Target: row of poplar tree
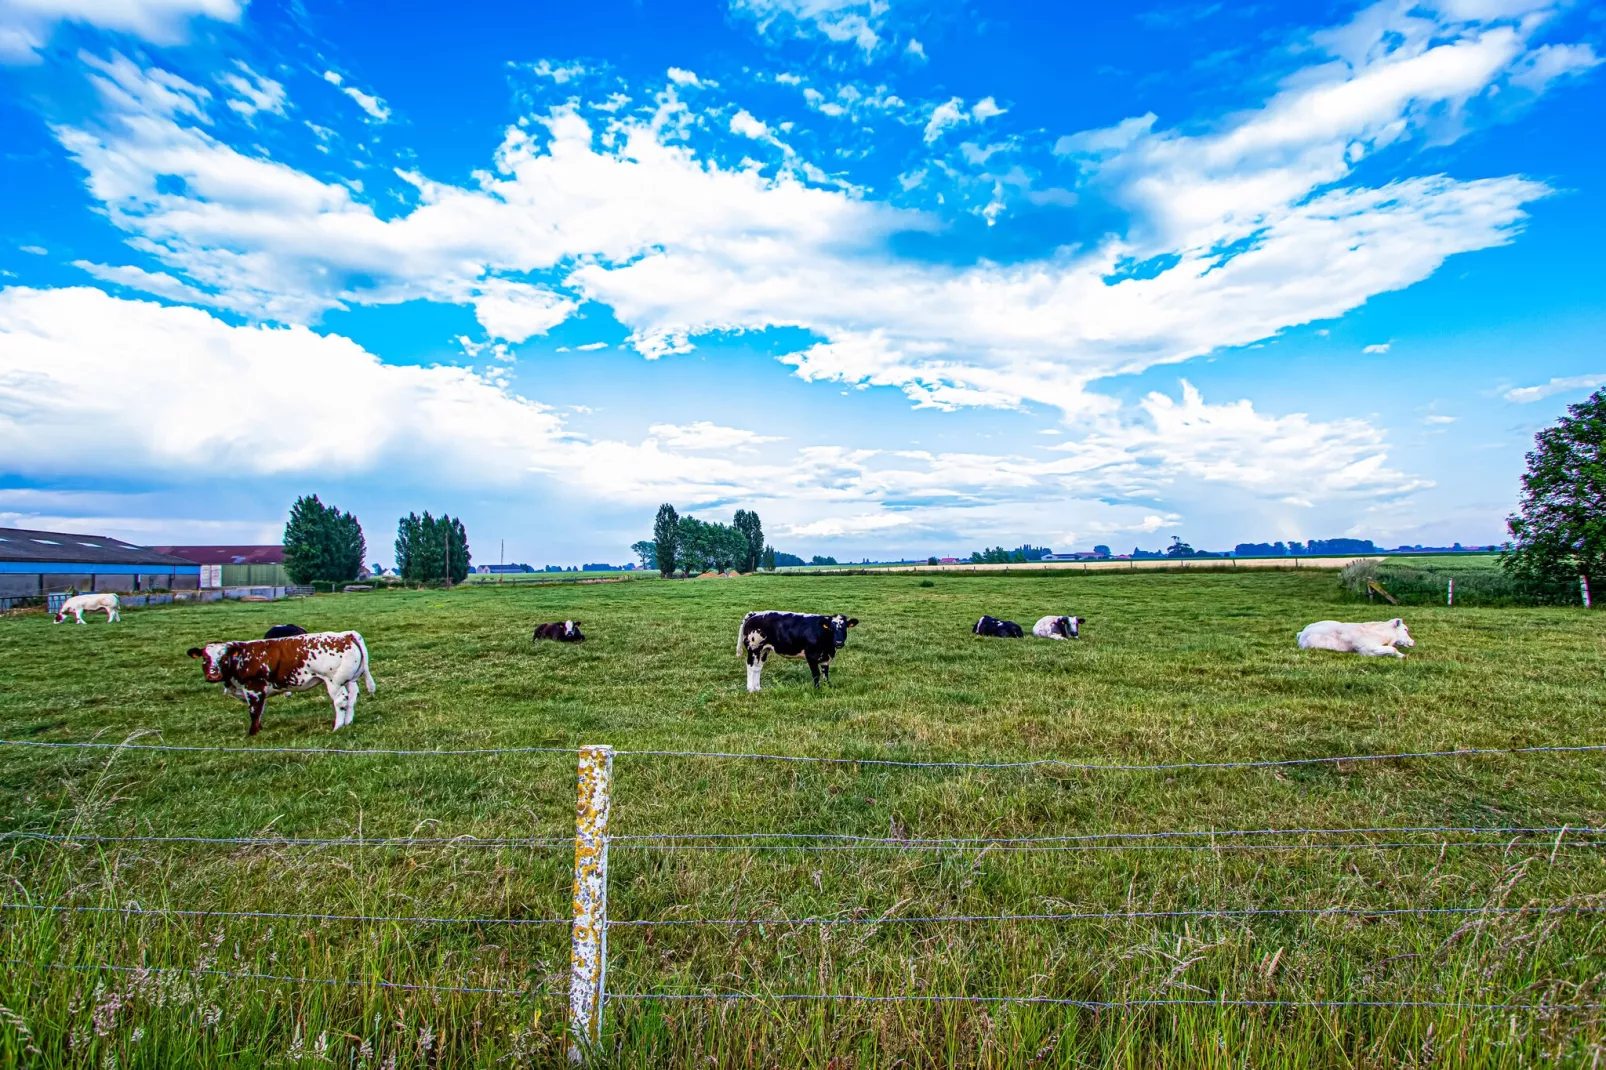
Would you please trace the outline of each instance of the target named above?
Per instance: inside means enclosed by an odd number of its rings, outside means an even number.
[[[283,538],[286,575],[296,584],[345,583],[356,579],[363,569],[367,547],[362,527],[355,515],[322,503],[316,494],[299,497],[292,507]],[[449,576],[452,583],[462,582],[470,570],[471,557],[463,522],[444,514],[436,519],[427,510],[421,516],[411,513],[400,519],[394,548],[397,570],[403,579],[419,582],[440,581]]]
[[[666,503],[659,508],[654,525],[653,539],[640,541],[631,546],[647,569],[657,569],[665,578],[679,573],[693,575],[711,571],[753,572],[761,568],[772,570],[776,567],[776,551],[765,543],[760,517],[755,511],[737,510],[730,525],[700,520],[690,515],[680,516],[672,504]]]

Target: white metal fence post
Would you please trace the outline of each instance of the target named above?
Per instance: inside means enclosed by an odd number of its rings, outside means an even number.
[[[1454,605],[1454,583],[1453,578],[1448,580],[1447,589],[1447,605],[1452,606]]]
[[[579,753],[573,894],[574,921],[572,931],[568,1061],[579,1063],[600,1039],[606,965],[607,893],[607,857],[613,747],[596,745],[581,748]]]
[[[1582,599],[1583,608],[1590,608],[1591,604],[1591,599],[1587,576],[1580,574],[1580,584]]]

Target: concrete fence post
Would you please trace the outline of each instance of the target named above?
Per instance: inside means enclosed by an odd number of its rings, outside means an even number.
[[[1590,608],[1591,604],[1591,599],[1587,576],[1580,574],[1580,584],[1583,608]]]
[[[613,747],[596,745],[584,747],[579,751],[573,894],[574,921],[572,931],[568,1061],[580,1063],[600,1040],[605,988],[608,874],[607,865]]]
[[[1447,585],[1447,605],[1452,606],[1454,605],[1454,583],[1453,578],[1448,580]]]

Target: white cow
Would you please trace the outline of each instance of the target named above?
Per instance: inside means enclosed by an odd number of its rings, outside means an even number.
[[[107,622],[120,621],[119,600],[115,593],[79,594],[64,600],[55,618],[56,623],[62,623],[69,614],[75,616],[77,624],[84,624],[83,613],[87,611],[104,610],[107,615]]]
[[[1059,640],[1079,638],[1079,627],[1086,619],[1071,615],[1066,616],[1047,616],[1040,618],[1032,628],[1033,635],[1037,637]]]
[[[1311,624],[1302,630],[1296,638],[1300,649],[1319,649],[1345,653],[1353,652],[1366,656],[1391,656],[1403,659],[1405,655],[1396,646],[1414,647],[1414,641],[1401,617],[1386,621],[1359,623],[1346,623],[1334,621],[1322,621]]]

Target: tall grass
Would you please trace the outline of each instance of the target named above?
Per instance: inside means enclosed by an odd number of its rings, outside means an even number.
[[[1087,761],[1231,760],[1528,744],[1605,742],[1600,634],[1582,610],[1418,607],[1407,615],[1420,645],[1400,664],[1297,651],[1293,633],[1344,608],[1331,573],[1249,575],[902,576],[387,592],[314,598],[295,607],[298,624],[362,630],[380,686],[337,737],[322,694],[275,698],[253,744],[242,706],[203,683],[182,650],[208,638],[257,635],[285,606],[224,604],[129,612],[123,625],[53,628],[42,615],[0,621],[0,736],[120,740],[154,727],[171,743],[355,747],[576,746],[927,758],[1059,757]],[[1487,847],[1437,847],[1443,837],[1391,835],[1295,849],[1091,851],[687,851],[615,846],[610,887],[614,919],[833,917],[867,924],[615,928],[609,936],[612,993],[1024,994],[1107,1001],[1192,998],[1548,1004],[1599,1004],[1606,953],[1597,916],[1580,912],[898,923],[896,917],[1271,907],[1605,906],[1596,837],[1507,837]],[[565,927],[26,911],[0,910],[0,1064],[33,1066],[560,1065],[568,935]],[[621,755],[616,761],[615,834],[780,831],[911,837],[1424,825],[1605,825],[1598,755],[1561,754],[1247,770],[1111,773],[828,766]],[[624,1066],[1587,1066],[1602,1053],[1601,1012],[1496,1012],[1453,1008],[1165,1006],[1114,1012],[1041,1005],[613,1000],[598,1062]],[[565,836],[573,829],[573,756],[396,757],[0,750],[0,802],[9,828],[102,835]],[[45,843],[6,842],[8,903],[451,918],[561,918],[568,912],[570,851],[527,848]],[[742,611],[781,604],[860,617],[827,689],[812,691],[804,666],[771,661],[763,694],[748,696],[733,642]],[[1018,619],[1071,611],[1091,619],[1081,642],[982,640],[967,632],[981,611]],[[573,616],[587,621],[585,645],[530,644],[528,624]],[[502,995],[379,988],[378,981],[506,990]],[[218,972],[357,982],[326,985],[219,976]]]

